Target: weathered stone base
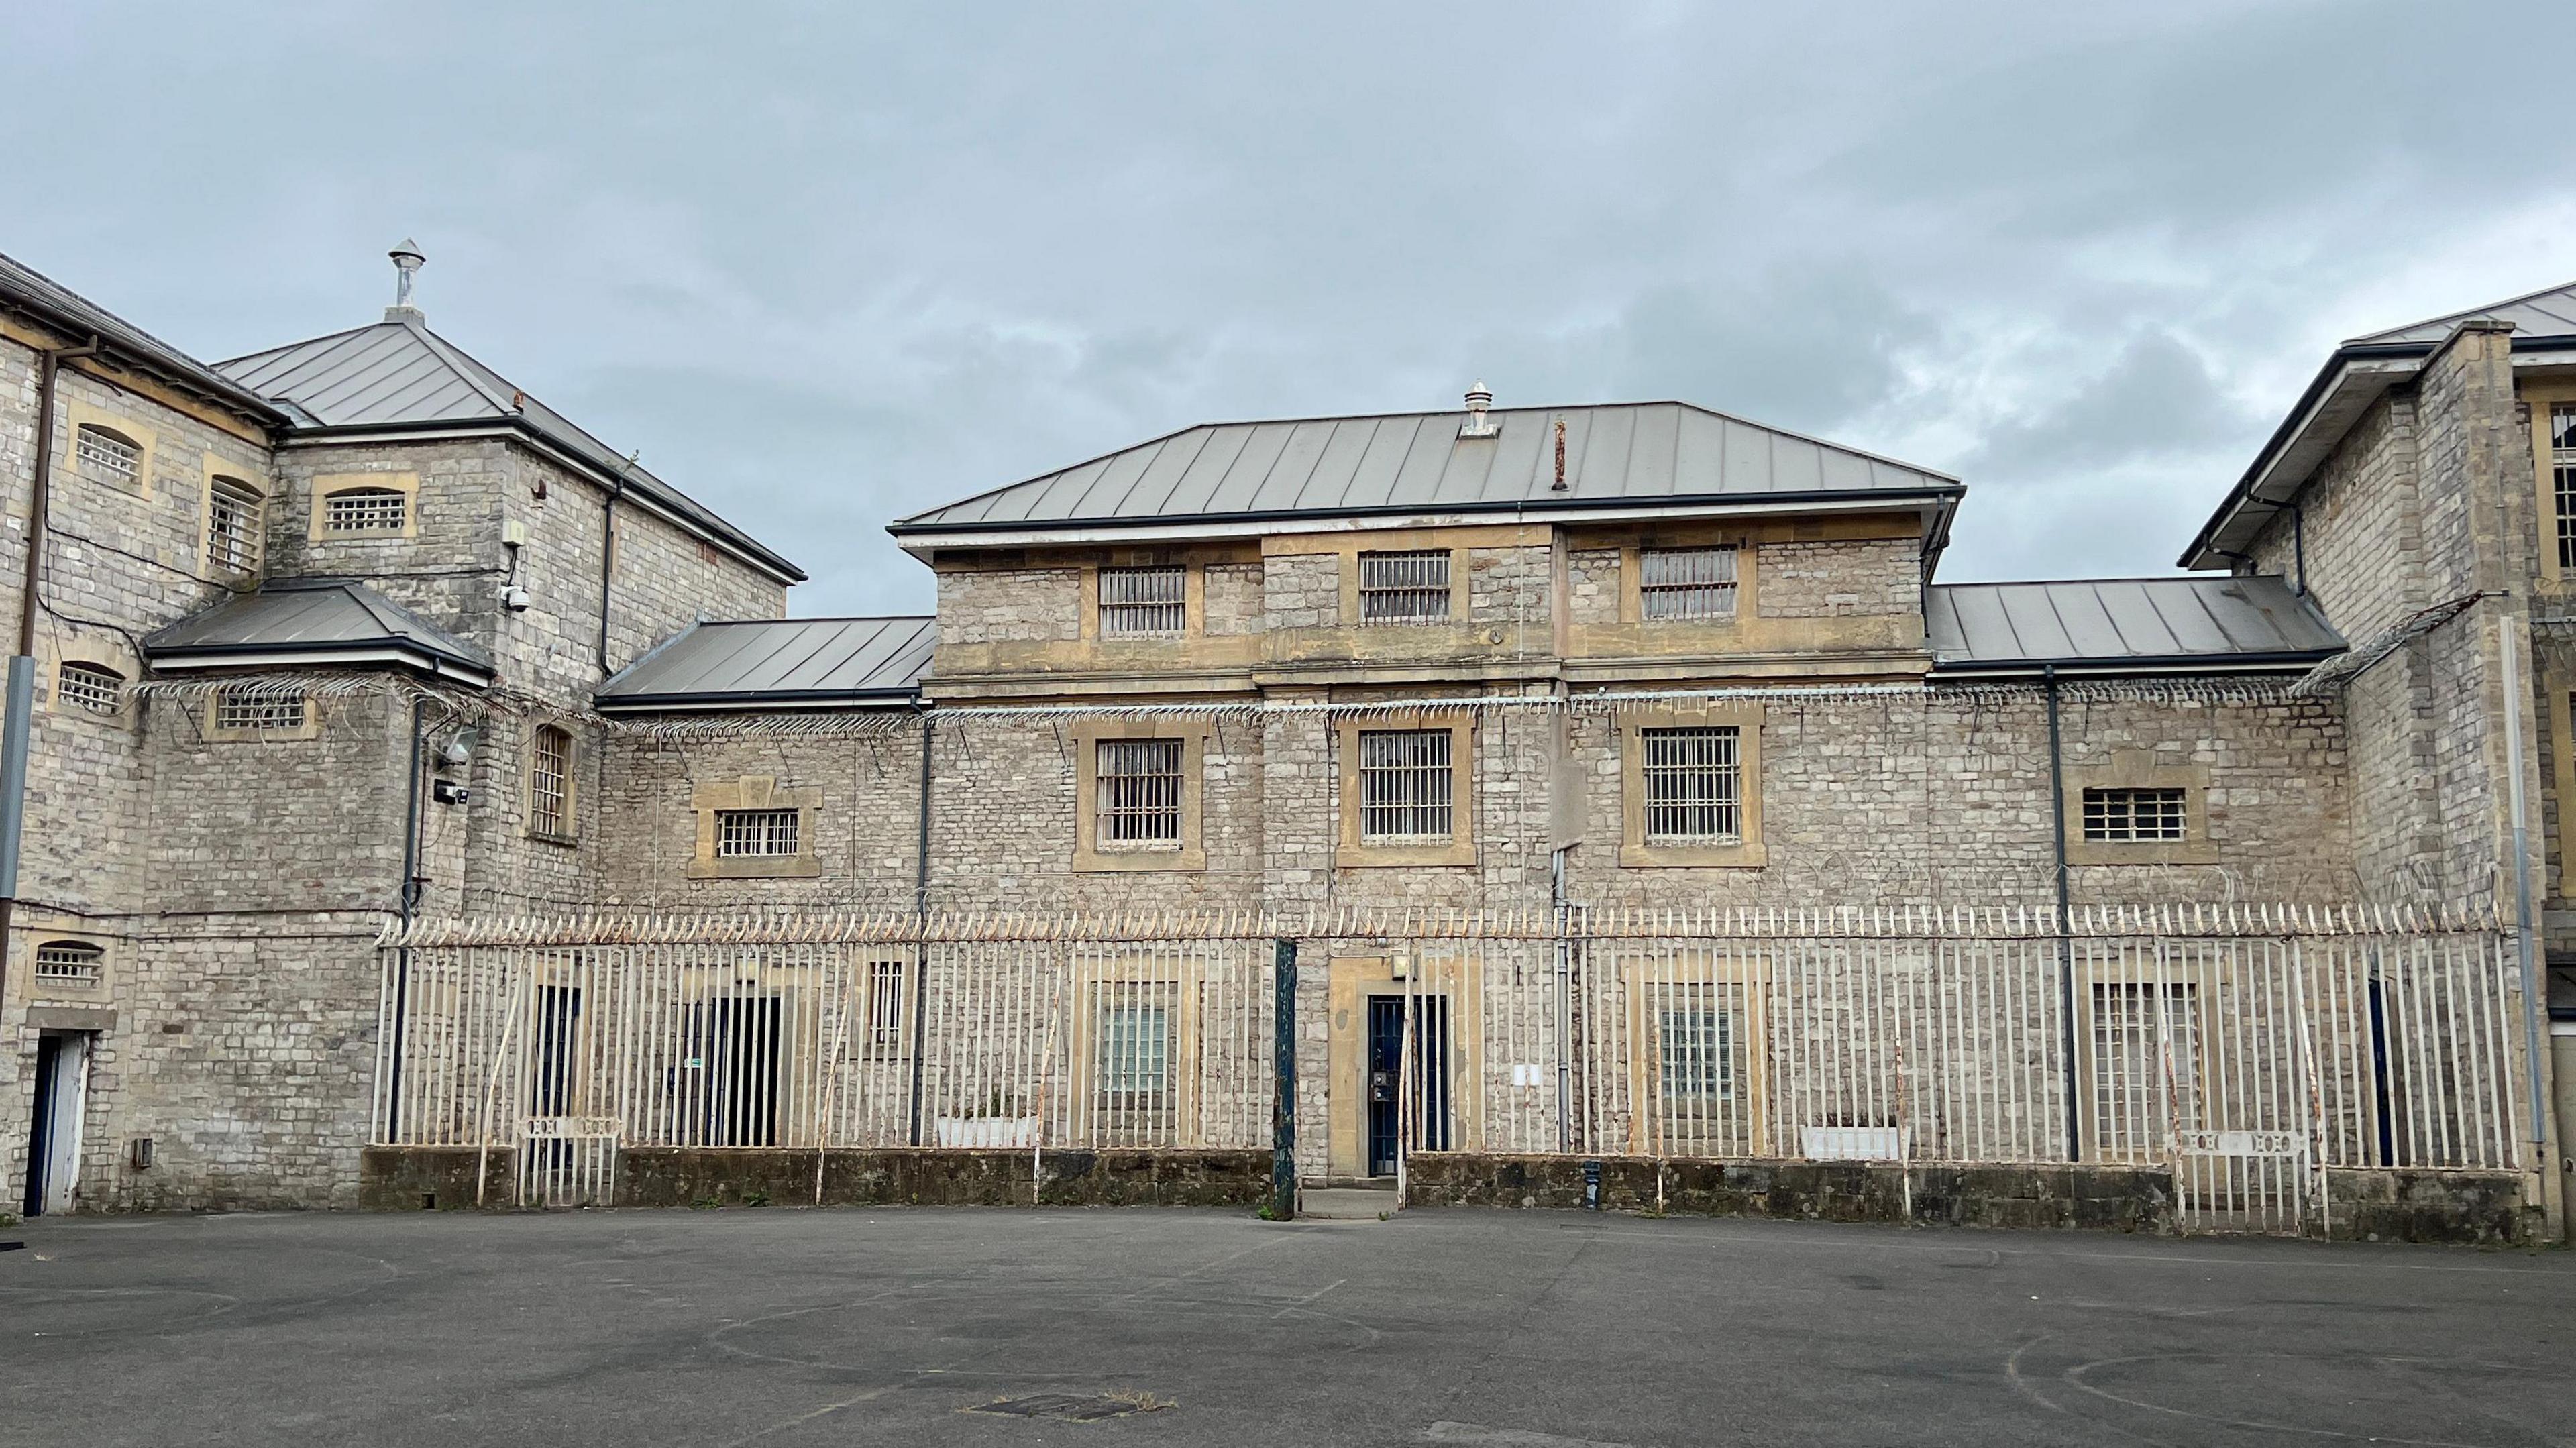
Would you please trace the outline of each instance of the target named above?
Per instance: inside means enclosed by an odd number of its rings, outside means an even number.
[[[2171,1173],[2159,1166],[2043,1165],[1903,1168],[1891,1163],[1600,1157],[1602,1206],[1607,1210],[2030,1229],[2083,1229],[2167,1233],[2179,1230]],[[2540,1217],[2524,1208],[2522,1179],[2513,1173],[2353,1170],[2329,1171],[2326,1233],[2333,1239],[2519,1245],[2543,1240]],[[1585,1158],[1418,1152],[1409,1159],[1407,1206],[1583,1207]]]
[[[821,1192],[817,1194],[817,1152],[811,1149],[637,1148],[618,1154],[614,1206],[626,1207],[796,1205],[1251,1206],[1267,1199],[1271,1155],[1265,1151],[1066,1150],[1045,1152],[1040,1165],[1028,1151],[933,1149],[832,1150],[821,1154]],[[361,1205],[373,1209],[474,1206],[475,1148],[373,1148],[363,1153]],[[493,1208],[514,1205],[515,1150],[491,1150],[483,1200]]]

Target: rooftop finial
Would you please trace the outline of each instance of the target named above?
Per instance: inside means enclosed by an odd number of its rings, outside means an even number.
[[[1465,394],[1467,417],[1459,432],[1461,438],[1494,437],[1500,427],[1488,417],[1488,410],[1493,400],[1493,393],[1478,379]]]
[[[416,273],[425,262],[425,256],[413,240],[407,238],[388,253],[398,271],[396,302],[386,312],[386,321],[421,320],[424,314],[411,302]]]

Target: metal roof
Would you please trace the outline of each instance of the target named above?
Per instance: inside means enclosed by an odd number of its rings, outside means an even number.
[[[1937,672],[2033,672],[2050,663],[2067,672],[2137,672],[2220,668],[2305,667],[2346,647],[2315,607],[2276,576],[2238,576],[1933,585],[1926,599],[1926,629]]]
[[[1256,516],[1330,516],[1509,509],[1522,503],[1566,507],[1805,496],[1958,494],[1956,478],[1674,401],[1551,408],[1496,409],[1485,415],[1499,427],[1492,437],[1460,437],[1460,411],[1204,424],[901,520],[889,529],[898,535],[1085,524],[1118,524]],[[1555,491],[1554,423],[1565,422],[1565,492]]]
[[[397,309],[386,321],[217,363],[222,374],[292,408],[318,427],[428,427],[443,423],[485,423],[521,426],[712,538],[789,581],[802,581],[806,575],[789,561],[600,441],[486,366],[430,331],[411,309]]]
[[[320,578],[275,580],[152,633],[143,642],[144,652],[158,669],[222,667],[303,657],[313,662],[405,662],[432,672],[462,673],[488,682],[495,665],[486,650],[461,640],[354,580]]]
[[[738,707],[774,707],[858,703],[910,703],[930,665],[937,629],[931,616],[700,622],[672,637],[604,683],[595,696],[602,710]]]
[[[271,427],[285,423],[286,415],[254,391],[117,316],[13,258],[0,253],[0,302],[34,316],[48,328],[76,339],[94,337],[144,367],[247,413]]]
[[[2350,339],[2348,347],[2401,343],[2441,343],[2460,323],[2476,319],[2491,319],[2512,323],[2517,337],[2559,337],[2576,335],[2576,281],[2489,305]]]

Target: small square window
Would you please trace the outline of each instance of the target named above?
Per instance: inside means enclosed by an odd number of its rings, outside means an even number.
[[[1725,1100],[1733,1097],[1733,1066],[1730,1017],[1720,1010],[1693,1008],[1666,1008],[1659,1013],[1659,1053],[1662,1090],[1665,1099]]]
[[[329,535],[401,534],[407,526],[408,496],[400,490],[381,488],[349,488],[325,496],[322,532]]]
[[[110,485],[130,489],[139,488],[142,457],[142,447],[133,439],[103,426],[85,423],[77,431],[75,449],[77,471],[85,478]]]
[[[1100,634],[1107,637],[1180,634],[1186,629],[1186,569],[1179,567],[1102,568],[1098,574]]]
[[[101,977],[104,950],[99,946],[90,942],[71,940],[51,940],[38,944],[34,958],[34,975],[39,982],[85,987],[96,985]]]
[[[1165,1004],[1126,1000],[1104,1003],[1101,1008],[1099,1084],[1102,1095],[1124,1105],[1139,1105],[1159,1097],[1168,1089],[1170,1056],[1169,1009]]]
[[[1705,844],[1732,841],[1741,838],[1741,774],[1738,727],[1732,726],[1640,729],[1645,816],[1644,833],[1647,844]]]
[[[1364,843],[1404,843],[1451,840],[1454,836],[1452,750],[1452,731],[1445,729],[1392,731],[1363,731],[1358,735],[1361,806],[1361,837]]]
[[[81,661],[64,661],[57,669],[55,695],[56,703],[93,714],[111,716],[118,714],[123,706],[126,680],[122,674],[104,666]]]
[[[1098,740],[1096,765],[1098,839],[1103,847],[1150,847],[1180,844],[1182,833],[1183,741],[1178,739]]]
[[[1640,554],[1639,598],[1641,615],[1647,620],[1727,619],[1735,616],[1737,588],[1737,551],[1732,547],[1703,547],[1684,549],[1645,549]]]
[[[777,857],[798,855],[800,837],[800,811],[793,809],[717,810],[717,856],[722,857]]]
[[[2090,842],[2176,842],[2186,840],[2186,790],[2179,788],[2086,788],[2083,792],[2083,838]]]
[[[217,695],[213,716],[214,727],[227,732],[270,733],[300,731],[309,720],[309,700],[302,693],[259,690],[228,689]]]
[[[1451,617],[1451,552],[1437,549],[1359,553],[1358,557],[1360,620],[1363,624],[1440,622]]]

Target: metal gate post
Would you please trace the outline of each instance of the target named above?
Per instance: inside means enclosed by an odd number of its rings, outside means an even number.
[[[1269,1211],[1272,1220],[1292,1220],[1296,1214],[1297,1186],[1295,1155],[1297,941],[1286,938],[1274,939],[1274,1043],[1273,1162]]]

